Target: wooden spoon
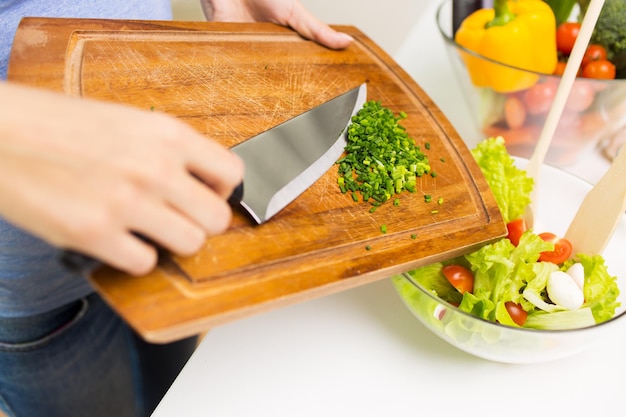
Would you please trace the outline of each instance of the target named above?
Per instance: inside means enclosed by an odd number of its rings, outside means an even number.
[[[617,155],[609,169],[585,197],[564,236],[571,242],[576,253],[595,254],[601,254],[626,210],[626,151],[622,150]]]
[[[531,202],[523,215],[529,229],[533,227],[537,203],[536,199],[541,169],[546,155],[573,84],[577,74],[597,20],[605,0],[591,0],[582,22],[580,30],[558,86],[555,97],[548,114],[534,151],[525,169],[529,177],[533,178],[534,186],[530,196]]]

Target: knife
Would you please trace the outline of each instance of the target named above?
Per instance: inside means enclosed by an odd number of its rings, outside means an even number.
[[[244,161],[245,171],[243,181],[233,192],[228,200],[231,205],[242,207],[257,224],[264,223],[294,200],[323,175],[339,159],[346,145],[346,131],[352,118],[365,103],[367,92],[366,83],[361,85],[286,121],[231,148]],[[62,250],[59,258],[61,263],[71,271],[86,274],[101,265],[100,261],[78,252],[70,250]],[[154,244],[144,237],[138,236],[149,243]]]

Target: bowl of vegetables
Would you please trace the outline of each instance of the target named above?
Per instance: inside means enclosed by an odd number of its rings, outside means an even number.
[[[496,0],[492,9],[485,8],[467,16],[460,25],[453,23],[452,0],[446,0],[437,11],[436,20],[468,107],[479,129],[486,137],[501,136],[506,139],[506,146],[512,155],[529,158],[542,130],[580,26],[579,20],[587,0],[572,0],[517,2]],[[615,28],[615,9],[622,9],[621,18],[626,15],[626,4],[621,0],[606,0],[578,75],[573,84],[546,158],[548,164],[564,167],[574,164],[585,154],[599,145],[609,143],[626,128],[626,24],[617,27],[624,33],[613,33],[613,37],[608,36],[606,27]],[[505,4],[513,20],[501,26],[484,27],[486,22],[493,21],[499,10],[495,4]],[[553,2],[558,5],[577,3],[568,20],[563,21],[550,6]]]
[[[564,358],[578,353],[606,340],[612,333],[626,331],[626,304],[620,289],[626,288],[626,267],[623,262],[623,248],[626,244],[626,217],[622,219],[602,255],[578,253],[563,236],[576,211],[592,185],[558,168],[546,165],[542,170],[542,183],[537,192],[537,215],[532,231],[519,219],[529,201],[533,185],[523,169],[528,160],[508,155],[502,138],[490,138],[480,143],[472,152],[488,181],[507,224],[508,236],[467,255],[423,267],[392,277],[393,284],[402,301],[420,322],[443,340],[468,353],[489,360],[506,363],[538,363]]]

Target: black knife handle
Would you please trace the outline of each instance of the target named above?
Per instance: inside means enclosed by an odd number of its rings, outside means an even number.
[[[232,206],[238,206],[241,202],[243,198],[244,190],[244,186],[242,181],[233,191],[228,199],[229,204]]]

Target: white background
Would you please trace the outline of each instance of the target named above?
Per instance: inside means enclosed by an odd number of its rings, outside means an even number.
[[[274,417],[341,416],[524,416],[554,415],[573,417],[592,415],[625,415],[626,371],[626,322],[619,323],[607,341],[572,358],[536,365],[510,365],[486,361],[467,354],[443,342],[420,324],[403,305],[387,279],[338,294],[267,313],[216,328],[210,331],[157,410],[153,417],[178,416],[270,416]],[[434,25],[434,16],[437,0],[396,0],[378,1],[302,0],[307,7],[326,22],[355,25],[392,55],[433,99],[470,146],[482,139],[473,127]],[[594,183],[609,165],[597,155],[591,154],[570,170]],[[195,0],[174,0],[177,18],[202,18]],[[612,268],[626,269],[619,261]]]

